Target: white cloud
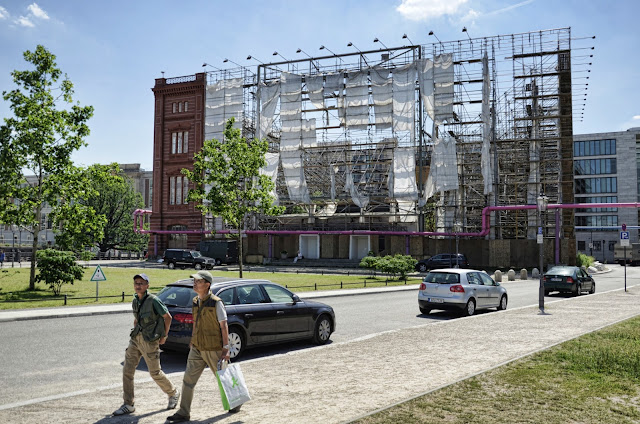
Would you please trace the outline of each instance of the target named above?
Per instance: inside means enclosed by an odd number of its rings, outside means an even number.
[[[35,27],[34,23],[27,17],[21,16],[15,20],[15,23],[21,26],[28,27]]]
[[[461,6],[469,0],[402,0],[402,2],[396,9],[402,16],[410,20],[419,21],[440,17],[444,15],[450,15],[458,13]]]
[[[10,16],[9,13],[4,7],[0,6],[0,19],[6,19]]]
[[[640,115],[636,115],[631,119],[636,120],[640,120]]]
[[[39,18],[44,20],[48,20],[49,18],[48,14],[35,3],[31,4],[27,8],[29,11],[34,17]]]

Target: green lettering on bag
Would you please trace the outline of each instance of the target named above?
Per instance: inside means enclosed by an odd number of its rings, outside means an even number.
[[[235,376],[233,377],[232,378],[232,388],[236,387],[238,384],[238,382]]]

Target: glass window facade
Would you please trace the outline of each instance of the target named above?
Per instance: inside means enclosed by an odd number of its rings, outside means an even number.
[[[583,175],[616,174],[617,172],[617,164],[615,158],[609,158],[605,159],[586,159],[574,161],[574,173],[576,176]]]
[[[576,203],[618,203],[618,196],[594,196],[592,197],[578,197],[574,199]],[[576,212],[617,212],[619,208],[586,208],[584,209],[576,209]]]
[[[591,216],[576,216],[576,226],[602,227],[618,226],[618,216],[616,215],[607,216],[599,215],[593,215]],[[610,231],[619,231],[615,228]]]
[[[574,157],[591,156],[614,155],[616,154],[616,139],[604,139],[602,140],[576,141],[574,143]]]
[[[607,193],[617,193],[617,177],[603,177],[601,178],[593,178],[575,179],[575,194]]]

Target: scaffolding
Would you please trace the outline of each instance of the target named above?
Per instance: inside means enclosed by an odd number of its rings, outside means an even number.
[[[535,198],[543,192],[551,203],[573,203],[573,175],[571,30],[567,28],[362,51],[353,52],[262,64],[253,70],[245,67],[208,72],[208,85],[235,78],[242,78],[243,96],[242,128],[245,138],[267,137],[270,152],[282,155],[275,180],[279,204],[287,207],[284,216],[259,220],[262,229],[318,230],[353,229],[408,231],[480,232],[482,223],[481,210],[487,206],[536,204]],[[503,211],[495,215],[490,238],[534,238],[538,227],[535,211]],[[425,196],[441,140],[455,143],[455,156],[452,163],[457,175],[457,190],[438,190],[431,196]],[[433,66],[450,57],[453,71],[451,113],[442,120],[438,115],[438,79],[421,81],[419,66]],[[398,107],[412,107],[409,115],[397,115],[395,94],[400,84],[387,90],[385,80],[394,84],[411,67],[419,67],[410,77],[409,94]],[[394,178],[408,158],[412,162],[408,185],[414,184],[416,193],[400,194]],[[573,238],[573,211],[565,210],[560,218],[565,237]],[[273,117],[264,114],[273,93],[274,84],[280,84],[280,101],[274,108]],[[436,103],[436,112],[430,111],[426,101]],[[292,183],[298,168],[301,184]],[[435,91],[435,97],[424,97],[428,90]],[[395,125],[407,116],[412,120]],[[384,96],[389,90],[391,102]]]

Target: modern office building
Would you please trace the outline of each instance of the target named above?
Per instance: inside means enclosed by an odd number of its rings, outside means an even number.
[[[576,203],[634,203],[639,201],[640,191],[640,127],[634,127],[625,131],[574,135],[574,164],[575,198]],[[577,248],[579,252],[593,256],[596,260],[610,262],[614,261],[614,245],[619,242],[620,227],[625,223],[630,233],[630,243],[639,242],[638,223],[638,208],[613,208],[599,208],[577,209],[575,219]]]

